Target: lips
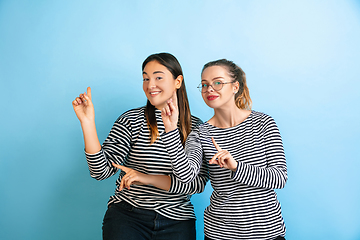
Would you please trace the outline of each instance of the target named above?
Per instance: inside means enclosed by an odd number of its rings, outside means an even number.
[[[158,95],[161,91],[152,91],[154,92],[150,92],[150,96],[152,96],[153,97]]]
[[[214,100],[218,98],[218,96],[212,95],[208,96],[207,95],[207,99],[210,101]]]

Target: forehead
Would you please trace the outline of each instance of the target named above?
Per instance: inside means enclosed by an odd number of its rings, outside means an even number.
[[[162,72],[166,74],[171,74],[169,70],[163,65],[156,61],[152,61],[148,63],[144,66],[143,74],[152,74],[160,72]]]
[[[205,69],[202,74],[202,80],[211,80],[215,78],[229,78],[229,76],[225,67],[221,66],[212,66]]]

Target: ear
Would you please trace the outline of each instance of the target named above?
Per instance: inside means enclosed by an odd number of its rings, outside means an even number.
[[[181,87],[183,79],[183,77],[184,76],[180,75],[175,79],[175,88],[178,89]]]
[[[233,92],[236,93],[239,91],[239,82],[237,81],[236,80],[233,84]]]

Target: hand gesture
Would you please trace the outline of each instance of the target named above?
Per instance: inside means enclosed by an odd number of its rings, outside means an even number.
[[[161,114],[162,118],[165,128],[165,132],[169,132],[176,129],[177,127],[179,114],[176,91],[175,90],[171,98],[167,101],[167,105],[163,108]]]
[[[80,122],[89,121],[94,121],[95,119],[94,107],[92,102],[91,89],[89,86],[87,89],[87,93],[85,92],[79,95],[72,103],[76,115],[80,121]]]
[[[122,178],[119,188],[119,192],[120,191],[124,188],[126,188],[130,190],[130,185],[134,185],[132,184],[139,185],[148,185],[147,181],[147,174],[141,173],[137,171],[127,167],[113,163],[112,164],[113,166],[119,169],[120,169],[126,173]]]
[[[213,137],[211,138],[214,145],[218,152],[210,159],[209,164],[216,164],[223,168],[229,169],[233,171],[236,171],[238,163],[234,160],[231,154],[226,150],[221,149],[221,148],[216,142]]]

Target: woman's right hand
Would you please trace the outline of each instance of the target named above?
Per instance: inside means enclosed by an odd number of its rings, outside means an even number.
[[[167,105],[162,109],[161,116],[164,124],[165,130],[165,132],[169,132],[176,129],[177,127],[179,115],[179,112],[177,102],[177,98],[176,91],[174,91],[172,98],[167,101]]]
[[[91,89],[89,86],[87,89],[87,94],[86,92],[79,95],[72,103],[76,115],[81,123],[88,122],[92,122],[95,120],[95,116],[94,107],[92,101],[91,93]]]

